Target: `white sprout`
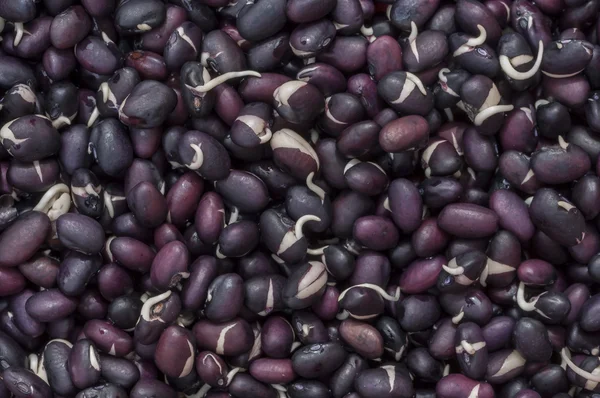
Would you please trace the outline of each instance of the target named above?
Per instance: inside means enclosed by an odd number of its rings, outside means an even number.
[[[496,114],[501,113],[508,112],[514,109],[514,105],[494,105],[496,106],[491,106],[485,109],[477,114],[473,121],[474,125],[479,126],[483,124],[488,118]]]
[[[321,200],[323,202],[325,198],[325,191],[320,187],[313,182],[313,179],[315,174],[316,173],[312,172],[307,176],[306,183],[307,187],[318,196]]]
[[[353,285],[343,291],[338,297],[338,301],[340,301],[344,298],[348,291],[355,288],[362,287],[373,290],[380,294],[381,297],[389,301],[395,302],[399,300],[401,291],[399,287],[397,288],[395,293],[393,296],[387,293],[384,289],[379,286],[375,284],[367,283],[363,283],[361,284]]]
[[[209,91],[228,80],[243,77],[252,76],[257,77],[261,77],[261,74],[255,71],[249,71],[228,72],[218,76],[208,81],[204,82],[204,85],[200,85],[195,87],[190,86],[186,84],[186,87],[196,95],[201,95]]]
[[[591,373],[582,369],[575,364],[571,359],[569,350],[566,347],[561,350],[560,354],[562,359],[571,370],[576,374],[588,380],[593,382],[600,383],[600,375]]]
[[[500,55],[499,59],[500,65],[503,71],[506,75],[514,80],[520,80],[518,81],[526,80],[533,77],[538,71],[541,65],[542,59],[543,57],[544,47],[543,43],[540,39],[537,57],[535,62],[531,69],[525,72],[520,72],[515,69],[511,63],[509,58],[504,55]]]
[[[474,48],[483,44],[484,44],[487,38],[487,33],[484,27],[478,24],[477,27],[479,31],[479,36],[470,38],[453,53],[453,57],[457,57],[465,53],[470,51]]]

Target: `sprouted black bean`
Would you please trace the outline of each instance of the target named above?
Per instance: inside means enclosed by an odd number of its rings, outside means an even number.
[[[85,0],[0,0],[0,398],[414,398],[589,398],[600,394],[600,0]]]

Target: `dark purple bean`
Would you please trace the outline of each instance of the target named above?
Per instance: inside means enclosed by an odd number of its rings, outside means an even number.
[[[139,320],[135,326],[134,335],[136,342],[147,345],[154,343],[158,340],[163,330],[176,320],[181,311],[181,301],[178,295],[167,289],[166,292],[147,299],[142,307]]]
[[[297,309],[307,308],[315,302],[323,294],[327,280],[327,273],[323,263],[316,261],[311,261],[300,266],[295,269],[290,276],[283,291],[283,298],[284,302],[288,308]]]
[[[531,160],[531,167],[537,178],[540,182],[550,184],[559,184],[569,182],[577,179],[583,176],[591,167],[591,163],[589,158],[585,152],[577,145],[569,144],[559,137],[559,147],[545,147],[533,154]],[[564,164],[569,164],[568,168],[564,168]]]
[[[274,311],[279,311],[284,309],[282,296],[282,292],[286,282],[285,278],[279,275],[258,275],[249,279],[244,282],[244,305],[251,311],[264,317]],[[231,299],[228,299],[228,306],[231,306]],[[237,308],[239,312],[240,307]]]
[[[382,128],[379,137],[379,145],[387,152],[400,152],[419,148],[428,140],[429,134],[429,127],[425,118],[416,115],[404,117],[391,121]]]
[[[110,75],[119,68],[122,62],[121,55],[118,50],[112,42],[106,43],[100,38],[93,36],[88,36],[75,45],[75,56],[81,67],[90,72],[102,75]]]
[[[526,360],[535,361],[545,361],[551,358],[552,352],[552,348],[544,325],[540,322],[534,319],[528,318],[522,318],[516,322],[513,334],[513,341],[515,346]]]
[[[244,298],[243,281],[239,275],[235,274],[225,274],[219,276],[213,280],[208,289],[204,312],[208,319],[215,322],[224,322],[232,320],[239,312],[243,303]]]
[[[488,358],[488,348],[482,331],[477,324],[470,322],[466,322],[460,324],[456,330],[456,334],[454,340],[458,362],[462,371],[466,376],[476,380],[482,378],[485,374]]]
[[[161,55],[148,51],[137,50],[128,53],[125,59],[125,66],[134,69],[142,79],[157,80],[165,80],[168,74],[167,67],[164,59]],[[127,94],[131,94],[132,87]]]
[[[171,241],[162,247],[156,255],[151,266],[151,280],[154,287],[162,291],[175,286],[183,279],[189,277],[188,267],[189,263],[189,252],[185,244],[179,241]]]
[[[398,310],[398,320],[403,329],[409,332],[415,332],[424,330],[432,326],[437,321],[441,314],[441,310],[438,303],[433,296],[422,294],[412,295],[405,298],[397,304]]]
[[[140,378],[140,373],[137,367],[130,361],[124,358],[118,358],[111,355],[100,355],[100,365],[102,378],[109,382],[120,386],[126,389],[130,389]]]
[[[227,365],[222,358],[210,351],[203,351],[198,354],[196,358],[196,370],[201,380],[209,385],[213,387],[220,387],[226,385],[227,381],[228,366]]]
[[[45,329],[45,325],[30,315],[29,311],[26,310],[26,302],[35,294],[32,290],[26,289],[14,295],[9,302],[9,309],[14,315],[14,323],[22,332],[32,337],[37,337],[43,334]]]
[[[56,230],[61,243],[67,248],[87,254],[92,254],[100,252],[104,246],[105,236],[104,232],[100,224],[92,218],[82,215],[68,213],[59,217],[56,222]]]
[[[274,398],[278,396],[276,390],[258,381],[248,374],[244,373],[237,373],[229,385],[228,390],[230,394],[237,398],[243,398],[249,395],[258,398]]]
[[[312,397],[317,398],[322,398],[331,397],[331,395],[328,386],[320,381],[304,379],[300,379],[290,384],[287,388],[287,392],[290,396],[290,398],[308,398]]]
[[[354,225],[353,234],[354,239],[360,244],[372,250],[377,250],[382,251],[395,247],[399,239],[399,234],[397,229],[391,220],[383,217],[373,216],[366,216],[357,219]]]
[[[397,71],[388,74],[378,82],[377,89],[379,94],[390,106],[393,109],[404,114],[425,116],[430,112],[433,107],[433,96],[430,91],[426,88],[418,77],[408,72]]]
[[[253,4],[249,4],[242,8],[237,16],[236,23],[239,33],[244,39],[251,41],[259,41],[267,38],[275,34],[283,28],[286,22],[286,2],[279,0],[262,0]]]
[[[27,115],[11,121],[5,124],[0,130],[0,139],[7,152],[16,159],[25,162],[30,162],[39,160],[53,155],[57,153],[60,147],[60,137],[57,131],[52,125],[51,120],[41,115]]]
[[[408,352],[406,362],[406,364],[411,373],[414,374],[416,379],[425,382],[438,382],[443,376],[444,368],[442,362],[438,361],[431,356],[425,347],[418,347]]]
[[[103,319],[107,312],[108,305],[100,294],[97,289],[90,289],[88,288],[82,295],[79,300],[77,311],[84,319]]]
[[[449,374],[439,381],[436,386],[436,396],[443,398],[457,398],[467,396],[472,396],[478,398],[489,398],[495,396],[494,391],[491,385],[487,383],[478,382],[467,377],[461,374]]]
[[[593,218],[600,213],[600,207],[596,198],[600,196],[600,179],[596,176],[589,174],[584,176],[575,182],[572,187],[573,191],[572,199],[577,208],[581,211],[587,221],[588,220]]]
[[[3,371],[4,386],[13,393],[15,398],[34,397],[44,398],[52,396],[52,391],[49,385],[40,377],[27,369],[18,367],[12,367]]]
[[[416,254],[420,257],[431,257],[443,250],[449,242],[449,236],[439,227],[435,218],[424,219],[422,223],[412,236],[411,242]]]
[[[180,326],[171,326],[163,331],[157,345],[155,356],[155,361],[159,369],[166,375],[170,377],[181,378],[186,376],[194,370],[195,358],[195,342],[191,332]]]
[[[92,27],[92,22],[86,11],[83,7],[77,5],[68,8],[55,17],[50,28],[50,38],[52,45],[58,49],[67,49],[73,47],[87,36]]]
[[[318,20],[324,17],[334,9],[336,5],[335,1],[318,2],[313,0],[291,0],[286,7],[286,14],[289,19],[297,23],[304,23]]]
[[[292,367],[292,359],[282,359],[260,358],[251,363],[249,370],[249,373],[258,381],[269,384],[285,384],[290,383],[297,377]]]
[[[531,381],[532,386],[541,396],[556,396],[557,392],[564,392],[568,391],[569,385],[565,370],[557,364],[550,364],[542,369],[532,376]]]
[[[544,286],[553,284],[556,280],[557,276],[555,269],[551,264],[545,261],[537,259],[532,259],[524,261],[520,264],[517,270],[517,274],[520,281],[528,285]]]
[[[137,84],[129,96],[123,102],[119,108],[119,119],[125,124],[132,127],[143,128],[151,128],[156,127],[163,123],[169,114],[175,107],[177,103],[177,97],[174,91],[167,86],[157,81],[147,80]]]
[[[0,332],[0,368],[4,371],[10,367],[25,367],[28,363],[27,359],[27,355],[20,345],[12,338],[8,335],[3,332]]]
[[[95,348],[90,340],[84,339],[77,341],[73,346],[69,355],[68,366],[69,374],[72,381],[75,386],[80,389],[84,389],[92,386],[98,382],[101,376],[100,369],[100,358]]]
[[[546,95],[553,98],[568,107],[576,107],[584,105],[588,98],[589,97],[590,87],[588,80],[581,75],[575,75],[577,76],[562,78],[558,78],[544,77],[542,84]]]
[[[350,345],[357,353],[368,359],[376,359],[382,357],[384,350],[384,341],[377,329],[366,323],[349,319],[342,322],[339,327],[340,336],[342,337],[343,341]]]
[[[583,330],[590,332],[595,332],[600,330],[599,324],[594,314],[597,313],[600,301],[600,296],[594,295],[586,301],[581,308],[580,316],[579,319],[580,319],[579,323]]]
[[[455,148],[450,142],[443,139],[437,138],[429,141],[428,145],[422,154],[421,163],[427,177],[436,176],[450,176],[456,173],[462,166],[462,160]]]
[[[29,316],[40,322],[51,322],[56,321],[69,315],[75,311],[77,307],[77,300],[66,296],[56,289],[49,289],[36,293],[28,299],[25,307]]]
[[[317,378],[322,375],[327,375],[332,373],[343,364],[347,354],[339,343],[322,343],[305,346],[295,351],[292,357],[292,365],[295,373],[302,377],[309,378]]]
[[[138,294],[134,294],[130,295],[126,295],[118,297],[111,302],[108,307],[107,318],[118,327],[124,330],[134,330],[142,309],[143,303]]]
[[[179,155],[186,167],[197,172],[203,177],[210,180],[219,180],[227,177],[231,167],[229,155],[221,144],[209,135],[198,131],[191,130],[184,134],[180,139],[178,149]]]
[[[224,32],[220,30],[213,30],[207,34],[204,38],[202,45],[201,59],[204,66],[208,66],[217,73],[222,74],[229,72],[246,70],[246,60],[242,50],[232,38]]]
[[[388,17],[396,27],[404,31],[411,31],[411,22],[413,22],[419,27],[423,26],[435,12],[439,5],[439,1],[435,0],[430,0],[423,3],[412,0],[400,0],[393,3],[393,4],[388,12]]]
[[[88,283],[91,279],[98,271],[102,265],[102,258],[98,255],[87,255],[76,252],[70,252],[63,260],[60,265],[60,268],[56,280],[57,286],[64,295],[75,296],[79,296],[84,292]]]
[[[403,398],[412,397],[414,392],[411,378],[408,372],[402,368],[392,365],[385,365],[378,368],[368,369],[360,372],[354,383],[356,390],[362,397],[369,398],[381,397],[390,398],[394,397]]]
[[[68,369],[68,361],[70,352],[72,348],[72,344],[67,341],[54,339],[45,346],[42,358],[42,362],[46,372],[48,382],[54,393],[66,396],[74,396],[77,390],[71,381]]]
[[[537,191],[530,206],[530,214],[534,225],[556,242],[566,246],[573,246],[581,242],[584,238],[585,222],[583,216],[578,209],[552,189],[543,188]]]
[[[498,229],[498,217],[494,211],[485,208],[477,205],[464,203],[466,204],[450,204],[443,209],[438,218],[438,225],[445,231],[456,236],[463,238],[482,238],[492,235]]]
[[[7,267],[13,267],[21,264],[30,259],[35,253],[45,240],[50,231],[50,220],[45,214],[37,211],[31,211],[22,215],[9,227],[0,233],[0,252],[4,254],[0,258],[0,266]]]
[[[143,33],[161,25],[165,19],[166,12],[164,4],[160,1],[153,0],[149,1],[134,0],[126,3],[120,3],[116,9],[115,18],[115,26],[124,34]]]
[[[142,377],[133,387],[131,390],[130,395],[131,398],[142,398],[152,396],[168,398],[176,398],[177,394],[175,390],[168,385],[157,380],[149,379],[145,379]]]
[[[425,30],[419,33],[416,25],[411,25],[411,36],[404,42],[403,51],[403,62],[407,71],[413,73],[422,72],[439,64],[445,58],[449,51],[447,39],[444,33],[434,30]]]
[[[290,37],[290,47],[295,55],[303,59],[313,57],[317,54],[322,51],[330,45],[336,34],[336,29],[334,23],[327,19],[321,19],[316,21],[300,25],[293,30]]]
[[[511,342],[515,325],[515,320],[508,316],[499,316],[491,319],[489,323],[482,328],[483,337],[486,343],[487,351],[493,352],[506,347]]]
[[[132,338],[125,332],[105,321],[99,320],[88,320],[85,325],[83,331],[86,337],[92,341],[98,349],[111,355],[122,357],[130,353],[133,348]]]
[[[270,316],[264,323],[260,338],[263,352],[268,356],[272,358],[287,358],[292,350],[292,345],[294,338],[294,330],[288,321],[284,318],[277,316]]]
[[[499,384],[504,383],[520,375],[523,371],[526,360],[519,352],[519,351],[508,348],[509,349],[503,349],[490,354],[489,357],[486,373],[486,380],[492,384]]]
[[[389,73],[402,69],[403,57],[403,52],[398,41],[387,35],[383,35],[374,40],[373,42],[368,45],[366,55],[369,72],[376,81],[380,80]]]
[[[30,351],[39,348],[42,342],[41,336],[37,338],[33,338],[29,336],[23,332],[19,329],[15,322],[15,317],[13,313],[7,308],[0,312],[0,329],[26,349]]]
[[[124,126],[115,119],[104,119],[93,127],[90,139],[90,147],[95,159],[102,170],[109,175],[119,175],[132,164],[133,156],[133,150]]]
[[[201,320],[196,323],[193,328],[193,332],[199,349],[208,349],[220,355],[232,356],[239,355],[246,352],[251,349],[254,341],[252,330],[249,324],[244,320],[240,318],[236,318],[232,320],[221,324],[211,322],[207,320]]]

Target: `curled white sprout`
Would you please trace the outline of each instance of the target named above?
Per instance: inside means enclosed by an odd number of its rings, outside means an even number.
[[[188,165],[186,165],[186,167],[192,170],[197,170],[202,166],[204,162],[204,158],[203,153],[201,147],[201,143],[200,145],[196,144],[190,144],[190,146],[195,153],[192,159],[192,162]]]
[[[460,323],[464,316],[464,307],[462,307],[458,314],[451,318],[453,324],[457,324]]]
[[[535,109],[537,110],[539,106],[547,105],[551,102],[545,99],[540,99],[536,101],[534,105]]]
[[[408,72],[404,72],[406,73],[406,79],[411,81],[419,90],[425,97],[427,94],[425,87],[419,77],[418,77],[412,73]]]
[[[201,85],[194,87],[190,86],[186,84],[186,87],[196,95],[201,95],[213,89],[217,86],[231,79],[250,76],[257,77],[261,77],[261,74],[255,71],[247,70],[249,71],[228,72],[218,76],[208,81]]]
[[[145,301],[141,311],[140,317],[138,320],[138,324],[140,319],[144,319],[145,321],[152,322],[154,319],[151,318],[152,307],[162,301],[167,299],[172,293],[171,289],[161,294],[150,298]],[[166,322],[159,317],[155,319],[160,322],[165,323]]]
[[[529,303],[525,298],[525,284],[522,282],[520,282],[518,288],[516,297],[518,306],[524,311],[529,312],[536,311],[535,305],[539,299],[540,296],[534,297]]]
[[[514,109],[514,105],[494,105],[496,106],[491,106],[483,110],[477,114],[473,121],[474,125],[479,126],[483,124],[488,118],[496,114],[501,113],[508,112]]]
[[[594,374],[584,370],[579,367],[571,360],[571,356],[569,351],[565,346],[560,352],[561,358],[572,371],[576,374],[588,380],[593,382],[600,383],[600,374]]]
[[[447,272],[447,273],[451,275],[456,276],[464,274],[464,267],[460,266],[453,268],[447,266],[446,264],[442,265],[443,270]]]
[[[220,259],[224,259],[228,257],[227,256],[223,255],[220,249],[220,245],[217,245],[217,246],[215,250],[216,257]]]
[[[418,28],[415,22],[411,20],[411,32],[408,38],[409,45],[414,55],[417,62],[418,63],[420,63],[418,48],[417,49],[416,41],[418,34]]]
[[[44,194],[33,210],[42,212],[47,214],[51,221],[55,221],[59,217],[69,211],[71,203],[70,192],[67,185],[61,183],[53,186]]]
[[[540,68],[543,56],[544,48],[543,42],[540,39],[536,61],[532,67],[532,68],[525,72],[520,72],[515,69],[511,63],[509,58],[504,55],[500,55],[499,59],[500,65],[504,73],[509,77],[514,80],[522,81],[533,77],[537,73]]]
[[[310,221],[315,221],[320,222],[321,220],[320,218],[314,215],[309,214],[301,217],[297,220],[295,225],[294,232],[295,235],[297,239],[300,239],[304,237],[303,230],[304,224],[305,224]]]
[[[320,198],[322,202],[324,202],[325,196],[325,191],[320,187],[313,182],[313,179],[315,174],[316,173],[312,172],[307,176],[306,183],[307,187],[313,192]]]
[[[474,48],[483,44],[484,44],[487,38],[487,33],[484,27],[478,24],[477,27],[479,31],[479,36],[470,38],[463,44],[458,48],[457,48],[453,54],[453,57],[457,57],[465,53],[470,51]]]
[[[387,293],[384,289],[379,286],[375,284],[367,283],[364,283],[351,286],[346,289],[340,294],[338,298],[338,302],[342,300],[348,292],[352,289],[362,287],[373,290],[380,294],[381,297],[389,301],[396,302],[400,299],[401,291],[399,287],[397,288],[395,293],[393,296]]]

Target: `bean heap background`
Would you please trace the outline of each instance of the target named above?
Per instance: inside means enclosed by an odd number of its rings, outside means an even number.
[[[232,397],[237,398],[586,398],[600,395],[600,90],[600,0],[456,0],[255,0],[0,0],[0,398]]]

